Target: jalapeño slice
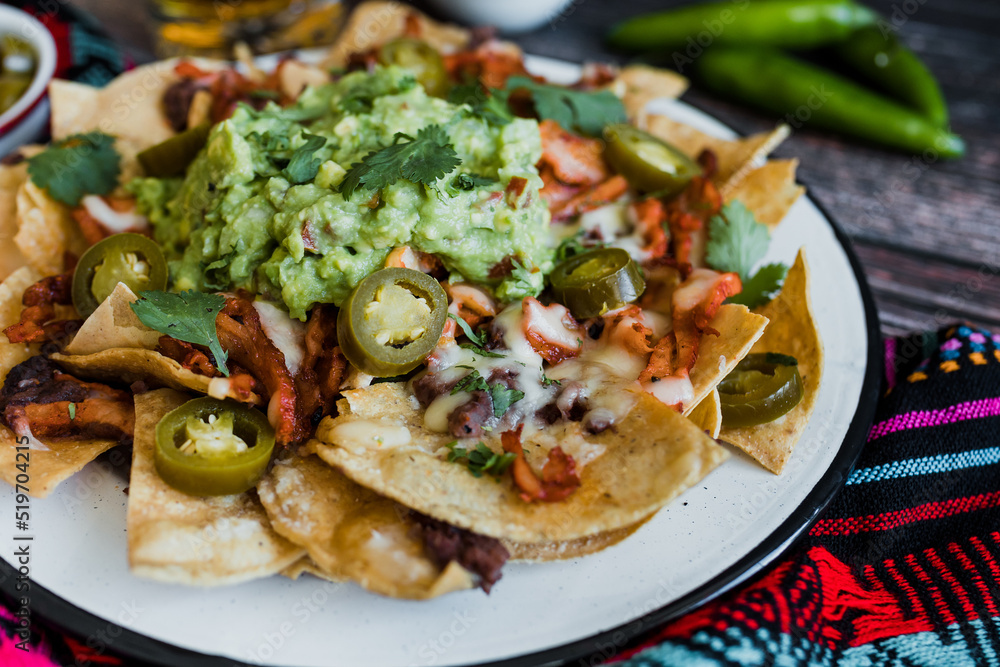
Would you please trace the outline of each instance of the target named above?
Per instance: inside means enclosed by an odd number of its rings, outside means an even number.
[[[182,132],[162,142],[140,152],[137,157],[147,176],[160,178],[181,175],[197,155],[201,149],[206,144],[211,126],[206,122]]]
[[[443,97],[450,91],[448,72],[438,51],[422,40],[412,38],[402,37],[390,41],[381,46],[378,51],[378,61],[384,65],[396,65],[411,72],[419,83],[429,95]]]
[[[724,427],[754,426],[772,421],[787,413],[799,403],[803,396],[802,380],[795,359],[786,355],[770,353],[754,353],[746,356],[718,386]]]
[[[166,260],[158,244],[144,235],[133,233],[117,233],[99,242],[90,248],[81,256],[73,275],[72,296],[74,305],[82,317],[87,317],[111,294],[119,282],[123,282],[134,292],[150,290],[162,290],[166,288],[168,273]]]
[[[604,248],[578,254],[557,265],[550,277],[551,284],[557,299],[568,308],[577,319],[587,319],[621,307],[638,299],[646,287],[641,271],[625,250],[618,248]]]
[[[338,342],[348,360],[363,372],[378,377],[389,377],[404,374],[416,367],[436,347],[442,333],[447,315],[447,296],[438,282],[430,276],[419,271],[402,268],[388,268],[376,272],[363,279],[340,307],[337,324]]]
[[[696,176],[702,173],[697,163],[679,149],[642,130],[627,124],[614,124],[605,129],[606,145],[604,155],[610,165],[627,179],[630,184],[642,191],[668,197],[676,195]]]
[[[189,401],[165,415],[157,425],[154,461],[157,472],[164,481],[179,491],[198,496],[228,495],[241,493],[256,485],[266,468],[275,445],[274,430],[262,412],[230,400],[220,401],[209,396]]]

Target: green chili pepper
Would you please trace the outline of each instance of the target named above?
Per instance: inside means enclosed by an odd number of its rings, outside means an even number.
[[[948,110],[937,81],[924,64],[893,35],[887,35],[874,26],[860,30],[850,36],[848,40],[835,46],[834,53],[866,79],[869,83],[922,114],[934,124],[943,127],[948,125]]]
[[[274,430],[262,412],[230,400],[222,401],[209,397],[203,397],[188,402],[165,415],[157,425],[155,436],[154,464],[161,478],[171,486],[188,494],[202,496],[239,494],[255,486],[264,472],[272,454],[275,442]]]
[[[745,427],[770,422],[787,413],[799,403],[803,396],[803,387],[796,360],[790,356],[768,353],[754,353],[746,356],[718,386],[724,427]]]
[[[790,48],[811,48],[843,40],[859,27],[875,24],[879,16],[873,11],[848,0],[747,0],[743,2],[720,2],[696,5],[634,17],[614,26],[608,36],[609,44],[626,50],[675,49],[686,45],[691,40],[702,49],[709,44],[756,45]]]
[[[645,283],[641,271],[626,251],[620,248],[604,248],[578,254],[557,265],[549,277],[554,292],[558,300],[569,308],[574,317],[587,319],[621,307],[638,299],[644,291]]]
[[[959,158],[965,153],[965,145],[961,138],[938,126],[919,114],[835,74],[772,50],[749,47],[713,47],[696,60],[697,76],[706,86],[715,92],[785,116],[786,121],[795,127],[806,124],[839,132],[896,148],[918,153],[927,152],[946,158]]]
[[[434,278],[419,271],[402,268],[388,268],[376,272],[363,279],[340,307],[337,324],[338,342],[348,360],[363,372],[378,377],[387,377],[404,374],[419,365],[439,342],[447,316],[448,301],[444,290]]]
[[[134,292],[166,289],[168,274],[167,262],[158,244],[146,236],[135,233],[118,233],[104,239],[87,250],[81,257],[74,271],[72,289],[72,299],[77,310],[83,318],[89,315],[112,293],[119,282],[123,282]]]
[[[451,88],[447,70],[439,52],[422,40],[403,37],[391,41],[381,46],[378,51],[378,61],[384,65],[397,65],[412,72],[417,80],[424,88],[429,95],[444,97]]]
[[[206,122],[182,132],[160,143],[150,147],[140,152],[137,157],[147,176],[154,177],[168,177],[182,174],[198,153],[205,145],[211,128],[210,124]]]
[[[655,192],[664,197],[673,196],[685,188],[693,177],[702,174],[699,165],[679,149],[642,130],[627,124],[614,124],[605,128],[604,134],[606,142],[604,155],[608,162],[634,186],[646,192]]]

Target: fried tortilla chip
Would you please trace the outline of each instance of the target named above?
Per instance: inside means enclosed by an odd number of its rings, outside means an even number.
[[[28,178],[26,161],[16,164],[8,165],[0,164],[0,244],[0,279],[5,278],[20,267],[27,265],[27,260],[13,241],[18,229],[17,206],[17,194]],[[33,152],[37,147],[22,147],[19,152],[23,155],[26,151]]]
[[[88,246],[77,223],[73,220],[68,207],[54,200],[43,190],[39,188],[30,180],[26,180],[18,190],[15,198],[18,229],[13,241],[30,265],[45,275],[61,273],[65,267],[65,253],[70,252],[79,258]]]
[[[628,118],[634,122],[645,117],[645,109],[648,103],[657,98],[678,98],[687,90],[689,83],[686,78],[672,71],[639,64],[624,67],[610,85],[610,90],[622,99]]]
[[[712,390],[696,407],[692,409],[688,416],[691,421],[713,438],[718,438],[720,431],[722,422],[721,405],[717,388]]]
[[[130,305],[139,298],[125,285],[120,282],[110,296],[88,317],[64,352],[51,355],[52,359],[79,377],[114,383],[142,381],[153,387],[167,387],[182,391],[191,390],[221,399],[226,398],[241,399],[227,378],[219,377],[213,378],[193,372],[176,361],[159,353],[155,349],[162,334],[144,325],[135,314]],[[261,404],[263,399],[253,394],[250,403]]]
[[[114,290],[83,323],[74,338],[64,350],[67,355],[87,355],[118,348],[134,348],[148,350],[154,350],[157,346],[161,333],[143,324],[135,314],[130,305],[139,299],[126,284],[120,282]]]
[[[718,162],[718,170],[713,179],[724,199],[752,170],[762,167],[767,157],[791,132],[787,125],[779,125],[770,132],[756,134],[732,140],[721,139],[663,115],[649,114],[645,120],[645,129],[652,134],[672,144],[695,159],[703,149],[711,149],[716,155]]]
[[[233,584],[278,573],[302,558],[304,550],[281,537],[272,529],[262,506],[253,490],[236,496],[196,497],[177,491],[159,477],[154,466],[155,427],[164,414],[188,401],[188,397],[169,388],[136,395],[136,435],[134,443],[127,512],[127,529],[130,567],[135,575],[164,582],[203,586]]]
[[[36,440],[29,445],[22,440],[21,446],[30,446],[30,451],[22,452],[19,459],[17,436],[6,427],[0,425],[0,478],[14,487],[19,471],[16,466],[26,462],[24,456],[28,457],[29,482],[25,485],[30,496],[40,498],[48,496],[57,485],[81,470],[101,454],[119,444],[112,440],[69,440],[59,441],[49,440],[42,444]]]
[[[719,332],[719,335],[707,334],[702,336],[696,362],[690,373],[695,396],[683,413],[688,415],[710,394],[726,375],[748,354],[755,343],[765,332],[769,320],[763,315],[749,311],[744,305],[728,304],[721,307],[708,326]]]
[[[49,95],[51,103],[51,130],[53,140],[59,140],[74,134],[92,131],[99,131],[116,137],[115,148],[122,157],[119,183],[124,184],[142,173],[135,156],[141,151],[165,140],[175,134],[163,111],[162,104],[163,93],[179,78],[174,71],[178,59],[169,59],[140,66],[121,74],[102,88],[98,88],[74,82],[56,79],[49,84]],[[199,58],[190,60],[204,70],[219,69],[228,66],[225,62]]]
[[[402,383],[379,383],[365,389],[348,391],[338,404],[340,416],[323,420],[311,445],[320,457],[362,485],[439,520],[489,536],[526,543],[573,540],[630,526],[649,516],[706,475],[729,454],[686,419],[647,394],[636,394],[636,406],[622,423],[588,439],[588,444],[604,450],[580,472],[581,486],[565,500],[552,503],[525,503],[508,478],[498,482],[489,476],[473,477],[464,465],[447,462],[442,455],[452,437],[425,429],[422,409]],[[549,434],[542,431],[523,436],[527,451],[542,449],[531,446]],[[496,438],[489,438],[485,444],[499,451]]]
[[[753,352],[776,352],[793,356],[798,360],[798,368],[802,377],[804,394],[802,401],[793,409],[775,421],[751,427],[737,428],[723,428],[720,434],[721,439],[742,449],[774,473],[780,474],[807,424],[814,407],[823,369],[823,353],[821,340],[811,312],[808,271],[804,251],[800,249],[795,262],[788,273],[782,290],[776,298],[760,309],[760,313],[771,320],[761,339],[753,346]]]
[[[797,158],[784,160],[769,160],[761,167],[749,172],[744,179],[726,192],[726,201],[739,200],[753,213],[758,221],[766,225],[772,230],[780,223],[791,207],[805,191],[805,187],[795,184],[795,175],[798,162]]]
[[[340,583],[342,580],[325,571],[316,564],[309,556],[305,556],[280,572],[281,575],[293,580],[296,580],[304,574],[309,574],[314,576],[331,582]]]
[[[361,3],[352,11],[344,28],[321,65],[322,69],[338,68],[346,66],[350,55],[368,50],[408,33],[407,23],[410,19],[415,25],[417,36],[442,53],[452,53],[467,46],[471,38],[471,31],[458,26],[436,22],[414,8],[398,2],[370,1]]]
[[[355,483],[314,456],[303,457],[295,455],[278,460],[258,485],[258,492],[275,532],[306,549],[312,563],[299,565],[308,572],[312,565],[325,579],[354,581],[366,589],[390,597],[412,599],[429,599],[449,592],[471,588],[476,584],[473,575],[453,561],[442,569],[427,555],[408,509]]]
[[[651,516],[632,525],[621,528],[567,541],[528,543],[513,542],[508,540],[501,540],[505,547],[509,550],[511,560],[539,562],[545,562],[557,560],[566,560],[594,554],[619,543],[633,534],[653,516]]]
[[[26,266],[13,271],[0,285],[0,384],[4,381],[8,372],[16,365],[39,353],[42,344],[10,343],[2,330],[18,322],[23,308],[22,299],[25,289],[39,280],[43,277],[38,271],[30,267]]]

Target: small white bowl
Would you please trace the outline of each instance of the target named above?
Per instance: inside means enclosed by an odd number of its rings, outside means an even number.
[[[13,34],[29,42],[37,55],[36,72],[31,84],[25,93],[14,105],[0,115],[0,157],[5,156],[20,145],[34,141],[44,132],[48,120],[47,87],[55,71],[57,57],[55,41],[50,33],[37,19],[22,11],[6,5],[0,5],[0,35]]]
[[[555,21],[568,5],[582,0],[431,0],[429,1],[448,17],[471,26],[495,26],[502,32],[510,34],[530,31],[548,22]]]

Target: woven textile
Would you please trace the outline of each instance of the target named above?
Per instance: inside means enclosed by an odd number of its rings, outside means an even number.
[[[617,667],[689,666],[859,666],[863,665],[950,666],[1000,665],[1000,335],[963,326],[886,342],[887,388],[860,459],[842,491],[805,540],[754,582],[663,628],[642,645],[629,650]]]

